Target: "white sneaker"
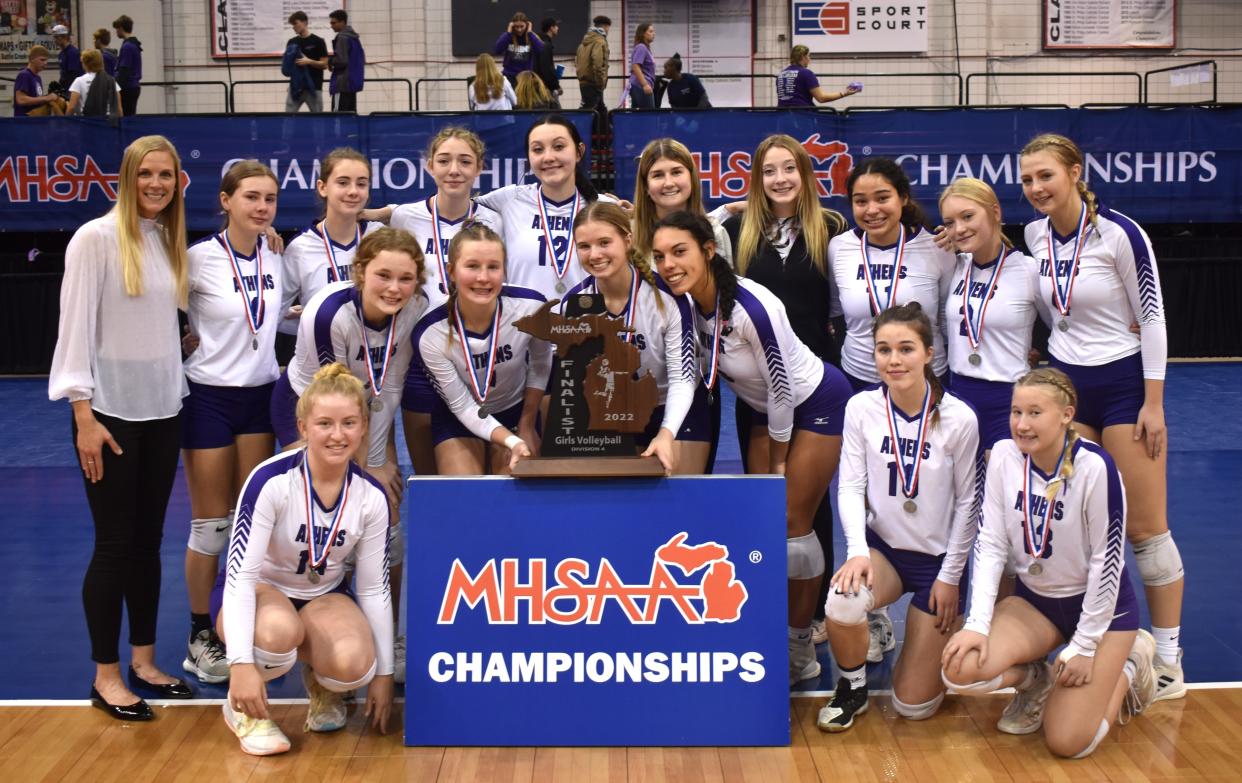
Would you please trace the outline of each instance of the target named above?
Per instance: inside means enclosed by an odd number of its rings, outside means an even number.
[[[325,688],[315,679],[312,668],[304,664],[302,668],[302,678],[309,700],[308,712],[304,726],[304,732],[331,732],[343,728],[347,721],[347,712],[343,696]]]
[[[292,745],[272,719],[258,719],[233,711],[226,699],[222,706],[223,716],[229,728],[239,739],[242,750],[251,755],[262,756],[280,754],[288,751]]]
[[[1154,659],[1154,667],[1157,677],[1154,701],[1181,699],[1185,697],[1187,691],[1182,664],[1183,650],[1179,648],[1176,661],[1172,663],[1168,663],[1159,658]]]
[[[811,628],[812,632],[812,642],[817,645],[828,641],[828,633],[826,625],[826,619],[818,619],[813,621]]]
[[[404,684],[406,677],[406,636],[403,634],[397,636],[394,645],[394,670],[393,679],[395,684]]]
[[[794,685],[802,681],[819,678],[821,671],[821,667],[816,657],[815,646],[809,635],[804,638],[797,637],[791,632],[789,638],[790,676],[790,684]]]
[[[189,640],[186,657],[183,661],[183,670],[196,676],[204,683],[222,683],[228,681],[230,671],[224,648],[218,637],[209,630],[202,630]]]
[[[1135,673],[1121,705],[1118,717],[1118,724],[1127,725],[1133,717],[1142,713],[1155,699],[1157,690],[1156,671],[1153,664],[1155,657],[1155,640],[1146,629],[1139,629],[1127,660],[1134,666]]]
[[[1005,734],[1024,735],[1034,733],[1042,727],[1044,708],[1054,683],[1050,666],[1044,661],[1028,665],[1038,666],[1034,682],[1025,689],[1019,690],[1004,710],[997,724],[997,729]]]
[[[893,651],[896,646],[895,636],[891,619],[886,613],[868,613],[868,625],[869,641],[866,659],[868,663],[878,663],[882,661],[885,653]]]

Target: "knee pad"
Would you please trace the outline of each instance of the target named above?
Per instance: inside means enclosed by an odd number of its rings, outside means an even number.
[[[934,715],[945,698],[943,693],[928,701],[917,705],[909,705],[898,699],[894,691],[891,700],[895,711],[904,718],[911,720],[926,720]]]
[[[297,659],[297,648],[281,653],[270,652],[254,646],[253,651],[254,663],[260,674],[261,678],[265,682],[279,678],[291,670]]]
[[[397,525],[389,527],[389,563],[390,567],[397,567],[403,564],[405,551],[404,520],[400,520]]]
[[[950,693],[965,695],[982,695],[994,692],[999,689],[1002,679],[1002,675],[998,675],[990,680],[986,681],[978,681],[964,685],[955,683],[948,679],[947,675],[942,668],[941,673],[942,682]]]
[[[1169,531],[1165,531],[1133,546],[1138,570],[1145,586],[1157,587],[1173,583],[1183,578],[1184,570],[1180,553]]]
[[[1096,733],[1094,738],[1086,748],[1070,758],[1077,759],[1082,759],[1092,754],[1097,748],[1109,731],[1109,723],[1102,719]]]
[[[314,672],[315,679],[327,690],[338,693],[344,693],[352,691],[367,685],[374,677],[377,669],[377,661],[373,660],[368,672],[362,677],[354,681],[348,682],[344,682],[323,676],[317,671]]]
[[[192,519],[187,548],[197,553],[209,556],[217,556],[227,547],[231,530],[232,516],[215,518]]]
[[[825,565],[822,548],[815,533],[811,532],[803,536],[787,538],[788,578],[793,579],[810,579],[824,575]]]
[[[871,590],[864,585],[860,587],[860,592],[856,594],[841,593],[834,589],[830,589],[825,606],[825,612],[827,619],[840,625],[850,626],[863,624],[867,622],[867,613],[874,608],[874,596]]]

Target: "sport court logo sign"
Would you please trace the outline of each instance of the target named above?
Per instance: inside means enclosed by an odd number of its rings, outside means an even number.
[[[850,2],[795,2],[793,5],[794,35],[849,35]]]
[[[886,0],[867,2],[863,0],[831,0],[827,2],[808,2],[794,0],[791,5],[792,43],[805,45],[813,52],[828,53],[851,52],[918,52],[927,50],[927,19],[929,3],[921,2]]]

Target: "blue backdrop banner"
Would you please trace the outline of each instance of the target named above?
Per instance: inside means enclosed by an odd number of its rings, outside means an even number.
[[[371,206],[412,202],[434,193],[435,185],[422,163],[429,140],[444,126],[457,125],[472,129],[485,141],[487,160],[477,185],[483,192],[526,180],[525,133],[537,113],[496,113],[451,115],[352,116],[328,114],[208,116],[138,116],[113,127],[100,120],[77,118],[24,118],[0,121],[0,231],[72,230],[111,208],[123,149],[133,138],[160,133],[172,140],[182,159],[189,229],[212,230],[220,227],[218,187],[223,172],[236,160],[254,157],[272,167],[281,185],[276,224],[282,232],[306,226],[321,213],[315,187],[319,160],[334,148],[350,145],[373,160]],[[591,119],[590,113],[567,113],[589,146]]]
[[[406,744],[441,746],[474,745],[494,746],[785,745],[790,741],[787,661],[784,481],[774,477],[724,477],[580,481],[431,477],[411,480],[407,568],[407,665],[405,720]]]
[[[810,152],[824,203],[851,217],[845,194],[849,169],[868,155],[896,158],[910,176],[915,194],[935,224],[939,192],[956,177],[977,176],[996,188],[1008,223],[1025,222],[1036,214],[1022,195],[1017,151],[1039,132],[1059,132],[1075,140],[1087,154],[1085,178],[1100,200],[1142,222],[1230,222],[1242,219],[1242,109],[1188,107],[1164,109],[987,109],[905,110],[839,113],[807,111],[726,109],[703,112],[622,111],[614,115],[614,147],[618,194],[632,199],[640,154],[650,139],[667,136],[684,142],[699,161],[704,198],[710,208],[726,201],[744,198],[749,188],[752,150],[768,134],[787,133],[799,141]]]

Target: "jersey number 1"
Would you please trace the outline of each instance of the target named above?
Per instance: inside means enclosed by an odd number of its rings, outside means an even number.
[[[888,494],[893,497],[897,496],[900,490],[898,467],[895,461],[888,462],[889,476],[889,483]],[[908,497],[913,498],[918,497],[918,491],[916,486],[915,491]]]

